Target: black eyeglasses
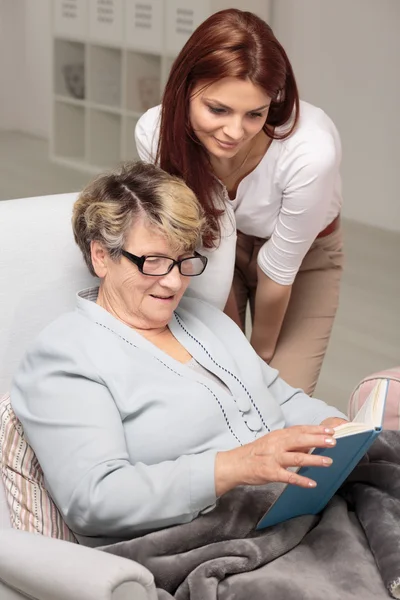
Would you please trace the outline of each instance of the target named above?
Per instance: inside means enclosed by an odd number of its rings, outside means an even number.
[[[136,265],[142,274],[150,276],[162,276],[166,275],[177,265],[181,275],[191,277],[201,275],[204,271],[209,260],[195,251],[193,256],[179,260],[175,260],[169,257],[161,256],[146,256],[144,255],[140,257],[130,253],[125,250],[121,250],[122,255]]]

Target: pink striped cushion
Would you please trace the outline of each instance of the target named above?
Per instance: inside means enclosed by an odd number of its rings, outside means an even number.
[[[15,415],[10,402],[10,395],[5,395],[0,400],[0,437],[1,475],[10,512],[11,522],[14,528],[72,542],[78,542],[73,534],[65,524],[58,509],[45,488],[43,473],[35,455],[25,438],[22,426]]]
[[[400,430],[400,367],[394,367],[394,368],[379,372],[365,378],[360,382],[353,392],[350,398],[348,410],[349,418],[353,419],[365,401],[377,381],[384,378],[389,380],[389,387],[386,402],[383,425],[383,429]]]

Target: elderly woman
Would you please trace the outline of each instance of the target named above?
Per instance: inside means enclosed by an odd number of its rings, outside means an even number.
[[[11,395],[13,407],[40,462],[50,492],[70,528],[80,536],[129,536],[191,520],[215,503],[217,498],[236,486],[278,481],[313,487],[313,482],[288,469],[295,465],[327,466],[330,461],[307,453],[310,448],[334,445],[333,428],[345,418],[335,409],[288,386],[255,352],[237,325],[221,311],[195,298],[183,297],[191,278],[201,276],[208,261],[195,251],[204,233],[204,220],[199,203],[187,185],[152,165],[138,163],[123,167],[119,172],[99,177],[82,192],[75,205],[73,215],[73,232],[90,272],[99,278],[101,286],[79,292],[75,311],[56,320],[45,329],[28,352],[16,373]]]

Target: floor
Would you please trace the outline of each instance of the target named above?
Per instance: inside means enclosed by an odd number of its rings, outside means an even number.
[[[350,392],[362,377],[379,370],[400,365],[400,235],[351,222],[344,222],[346,261],[342,285],[340,305],[329,346],[315,395],[339,407],[344,407]]]
[[[344,221],[346,253],[346,263],[342,289],[341,302],[328,351],[315,395],[345,411],[350,392],[362,377],[375,371],[400,364],[400,235],[350,222]],[[18,133],[0,132],[0,200],[78,190],[90,179],[90,175],[51,164],[48,160],[48,150],[46,141]]]

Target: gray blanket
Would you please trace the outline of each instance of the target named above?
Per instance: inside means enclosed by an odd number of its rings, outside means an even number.
[[[175,598],[181,600],[293,600],[377,600],[391,597],[400,599],[400,432],[384,432],[320,516],[302,516],[262,531],[255,531],[256,524],[279,491],[279,486],[267,486],[255,488],[238,488],[223,497],[214,510],[197,518],[193,522],[150,533],[142,537],[106,546],[101,550],[139,561],[154,574],[160,600]]]

